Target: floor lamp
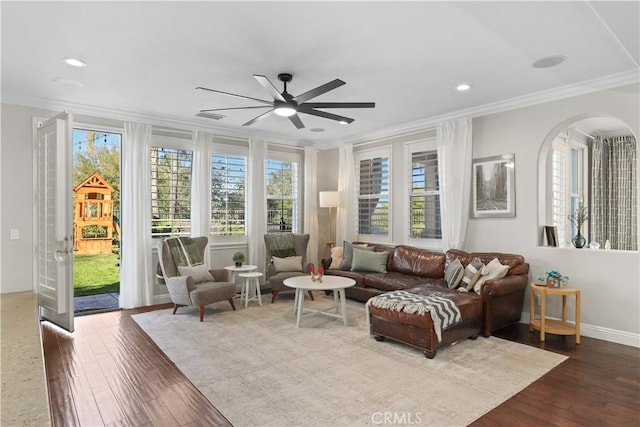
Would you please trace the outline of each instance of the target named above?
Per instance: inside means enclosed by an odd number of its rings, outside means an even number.
[[[339,206],[340,199],[340,195],[339,191],[319,191],[319,206],[323,208],[329,208],[329,240],[326,244],[323,256],[327,254],[334,245],[332,224],[333,208]]]

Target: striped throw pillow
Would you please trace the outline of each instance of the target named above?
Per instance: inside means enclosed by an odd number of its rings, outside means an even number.
[[[454,289],[459,286],[464,274],[464,268],[460,260],[457,259],[450,264],[445,271],[444,279],[449,289]]]
[[[460,287],[464,287],[467,291],[471,291],[477,281],[480,277],[484,265],[477,257],[465,267],[464,273]]]

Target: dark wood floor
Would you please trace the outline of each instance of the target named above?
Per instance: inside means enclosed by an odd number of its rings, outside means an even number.
[[[48,324],[43,324],[44,353],[54,426],[105,426],[110,425],[171,426],[221,426],[230,424],[141,330],[132,318],[132,314],[160,308],[167,309],[169,304],[150,308],[110,312],[76,318],[76,332],[68,334]],[[473,426],[554,426],[640,426],[640,349],[584,337],[577,347],[571,337],[548,335],[545,343],[539,342],[537,333],[529,333],[528,326],[520,324],[498,331],[496,336],[570,356],[567,360],[522,391],[474,422]],[[415,357],[423,357],[418,350]]]

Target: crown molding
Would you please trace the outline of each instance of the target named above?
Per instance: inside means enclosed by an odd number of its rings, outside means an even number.
[[[435,116],[389,128],[376,132],[356,136],[345,140],[345,143],[359,144],[372,141],[409,135],[432,128],[442,122],[465,117],[479,117],[559,100],[618,87],[640,83],[640,68],[629,71],[591,80],[538,92],[497,102]]]
[[[2,91],[2,103],[7,103],[54,111],[67,110],[79,114],[107,119],[138,122],[178,129],[199,130],[213,133],[218,136],[236,139],[247,140],[251,137],[259,137],[267,142],[301,147],[310,146],[320,149],[331,149],[350,143],[357,144],[405,136],[425,131],[445,121],[466,117],[478,117],[554,101],[622,86],[640,83],[640,69],[636,68],[625,72],[534,93],[505,100],[427,118],[369,133],[329,141],[323,140],[295,139],[278,134],[264,132],[252,129],[231,127],[210,123],[204,123],[200,120],[163,116],[150,113],[142,113],[46,98],[19,96]]]
[[[172,129],[193,131],[198,130],[212,133],[220,137],[225,137],[230,139],[247,140],[252,137],[259,137],[269,143],[284,143],[295,146],[305,146],[305,142],[280,135],[252,129],[231,127],[212,123],[204,123],[199,119],[188,119],[170,116],[157,115],[152,113],[136,112],[126,110],[102,107],[93,105],[77,103],[49,98],[37,97],[26,97],[9,93],[2,91],[2,103],[12,104],[21,106],[54,111],[70,111],[77,115],[82,115],[118,121],[132,121]]]

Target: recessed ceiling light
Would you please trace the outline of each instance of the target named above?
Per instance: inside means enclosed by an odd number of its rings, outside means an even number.
[[[76,67],[82,68],[87,66],[87,63],[84,61],[76,58],[66,57],[67,58],[63,58],[63,60],[66,64],[71,66]]]
[[[462,83],[456,86],[456,90],[461,92],[469,90],[471,87],[471,85],[467,83]]]
[[[84,84],[76,80],[68,78],[62,77],[53,77],[51,80],[53,84],[64,87],[73,88],[81,88],[85,85]]]
[[[326,130],[323,128],[313,128],[309,129],[310,132],[314,132],[316,133],[323,132]]]
[[[554,55],[542,58],[534,62],[532,65],[535,68],[548,68],[556,66],[564,62],[567,58],[561,55]]]

